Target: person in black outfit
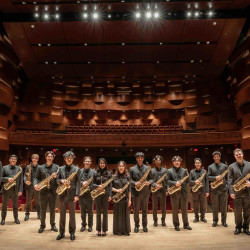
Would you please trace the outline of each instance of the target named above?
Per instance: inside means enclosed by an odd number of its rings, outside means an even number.
[[[150,168],[149,166],[143,164],[145,157],[143,152],[136,152],[135,156],[137,163],[138,164],[132,167],[131,167],[129,172],[131,177],[131,186],[133,199],[134,213],[134,219],[135,225],[134,232],[137,233],[139,232],[140,222],[139,216],[140,206],[142,206],[142,220],[143,230],[144,232],[148,232],[147,223],[148,201],[149,201],[150,191],[149,185],[153,183],[152,175],[151,174],[151,170],[149,173],[146,179],[146,184],[142,189],[141,191],[136,191],[136,186],[140,186],[141,185],[140,180],[144,175]]]
[[[40,219],[40,206],[39,191],[37,191],[35,190],[33,185],[32,185],[34,177],[35,178],[37,170],[39,166],[38,164],[39,156],[40,155],[34,154],[31,157],[32,163],[26,167],[24,175],[24,182],[26,185],[26,205],[25,207],[26,211],[24,221],[30,220],[29,219],[30,211],[30,207],[33,196],[34,196],[35,200],[37,214],[37,218]],[[27,172],[28,174],[30,167],[31,169],[31,177],[30,181],[27,181]]]
[[[243,228],[243,232],[248,235],[250,235],[249,227],[250,219],[250,178],[247,179],[245,183],[246,187],[239,191],[235,192],[233,185],[235,184],[250,173],[250,162],[244,160],[244,155],[242,150],[238,148],[236,149],[235,149],[233,153],[236,160],[236,162],[232,163],[229,167],[229,192],[231,197],[234,201],[234,210],[235,222],[236,226],[234,234],[237,235],[241,233],[241,229]],[[243,217],[242,214],[242,208],[243,210]]]
[[[20,224],[20,222],[18,218],[18,197],[22,195],[23,189],[23,175],[22,173],[17,177],[16,181],[16,185],[12,186],[9,190],[5,190],[3,185],[2,188],[2,204],[1,217],[2,215],[1,225],[5,225],[5,220],[7,213],[7,208],[10,197],[11,198],[13,205],[13,209],[14,221],[16,224]],[[3,184],[4,184],[8,182],[12,182],[14,181],[13,177],[20,171],[22,171],[20,167],[16,165],[18,158],[16,155],[11,155],[9,158],[9,162],[10,164],[3,167],[2,170],[2,180]]]
[[[166,226],[165,220],[166,216],[166,205],[167,185],[167,178],[164,178],[164,179],[161,184],[156,184],[157,181],[165,174],[167,174],[167,169],[164,167],[162,167],[163,159],[160,155],[156,155],[153,160],[154,164],[155,164],[155,168],[152,169],[151,172],[153,180],[152,187],[156,187],[157,191],[152,193],[153,209],[153,214],[154,226],[158,226],[157,210],[158,206],[158,202],[160,199],[160,203],[162,212],[162,219],[161,217],[162,226]]]
[[[0,182],[1,184],[2,174],[2,162],[0,160]]]
[[[108,209],[109,201],[111,201],[112,186],[111,182],[105,189],[105,194],[103,194],[99,196],[95,199],[96,207],[96,229],[98,232],[97,236],[107,236],[106,232],[108,231]],[[103,184],[111,178],[112,178],[111,172],[107,170],[107,162],[104,158],[100,158],[98,162],[98,167],[93,179],[93,186],[94,188],[98,188],[99,190],[103,190]],[[101,214],[103,214],[103,219],[101,222]],[[103,233],[100,232],[102,231]]]
[[[86,213],[88,213],[88,232],[92,232],[93,222],[93,200],[90,193],[93,189],[93,180],[89,185],[90,191],[85,192],[82,196],[79,197],[79,203],[81,210],[81,214],[82,226],[80,230],[80,232],[82,232],[86,230],[86,224],[87,226],[86,219]],[[88,184],[88,180],[96,174],[95,170],[90,168],[92,162],[92,158],[88,156],[87,156],[83,158],[84,167],[81,171],[80,175],[81,185],[85,188]]]
[[[33,181],[34,187],[39,192],[39,188],[37,184],[44,180],[45,179],[50,176],[54,177],[53,178],[50,182],[50,186],[43,188],[40,192],[40,204],[41,222],[40,229],[39,227],[38,233],[42,233],[44,230],[46,226],[45,222],[46,218],[46,214],[47,206],[49,203],[50,211],[50,218],[51,230],[55,232],[59,232],[55,225],[55,211],[56,201],[57,195],[56,190],[58,186],[56,181],[58,170],[59,172],[59,166],[53,163],[54,157],[55,159],[55,154],[51,151],[47,151],[45,154],[46,163],[38,167],[37,171],[36,176]]]
[[[131,183],[124,192],[122,192],[122,188],[129,182],[130,182],[130,178],[129,173],[128,173],[126,164],[124,161],[120,161],[117,165],[116,172],[112,185],[112,191],[115,193],[121,193],[126,194],[124,198],[121,199],[118,203],[114,203],[113,220],[113,234],[118,235],[126,235],[126,236],[130,235],[131,230],[130,221],[130,217],[129,208],[131,204]]]
[[[184,229],[191,230],[193,229],[189,226],[187,209],[188,205],[188,197],[187,190],[188,178],[181,184],[179,181],[188,175],[188,170],[181,167],[182,158],[179,156],[175,156],[172,158],[172,162],[174,166],[168,170],[168,176],[167,176],[169,188],[175,185],[177,187],[181,186],[181,190],[174,193],[170,195],[172,209],[173,223],[174,226],[176,231],[180,231],[179,225],[180,225],[179,221],[178,212],[179,206],[181,207],[182,217]]]
[[[212,209],[213,211],[213,222],[212,226],[216,228],[218,221],[219,205],[221,208],[221,216],[222,224],[224,227],[228,227],[227,222],[226,224],[227,212],[228,190],[228,173],[223,179],[223,184],[214,189],[211,188]],[[214,163],[208,166],[208,180],[211,182],[218,180],[217,181],[221,180],[221,174],[222,174],[228,169],[227,165],[221,163],[221,154],[219,151],[215,151],[212,155],[214,160]]]
[[[195,223],[199,221],[199,206],[201,215],[200,217],[201,221],[207,223],[207,220],[205,219],[206,205],[206,199],[209,195],[209,185],[206,171],[202,168],[202,160],[199,158],[195,158],[194,161],[195,169],[191,170],[189,178],[190,184],[190,186],[194,186],[194,185],[202,183],[203,186],[196,191],[197,192],[192,192],[194,210],[195,218],[193,221]],[[201,181],[197,180],[204,174],[204,176],[202,180]]]
[[[67,178],[70,178],[71,174],[75,176],[69,180],[69,182],[70,188],[66,189],[63,193],[59,195],[60,209],[60,222],[59,220],[60,227],[59,229],[60,233],[57,237],[57,240],[60,240],[65,237],[65,227],[66,219],[67,205],[69,208],[69,228],[70,238],[71,240],[75,240],[76,219],[75,218],[75,205],[79,198],[80,184],[80,170],[77,166],[73,165],[73,162],[75,158],[75,154],[71,151],[67,151],[63,156],[66,163],[66,165],[62,166],[59,171],[57,179],[57,184],[60,185],[67,183]]]

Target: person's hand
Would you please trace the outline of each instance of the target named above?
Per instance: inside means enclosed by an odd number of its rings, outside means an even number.
[[[122,193],[124,191],[122,189],[118,189],[117,192]]]
[[[178,182],[176,182],[176,186],[178,187],[182,185]]]
[[[98,188],[100,190],[104,189],[103,188],[103,185],[99,185]]]
[[[217,179],[218,181],[223,179],[222,178],[220,175],[216,177],[216,181]]]
[[[139,181],[135,183],[136,186],[140,186],[141,184],[141,182]]]
[[[250,185],[250,181],[247,181],[246,183],[246,187],[248,187],[249,189]]]
[[[129,200],[128,203],[128,207],[132,206],[131,205],[131,200]]]
[[[168,196],[168,192],[166,192],[166,196]]]
[[[31,185],[31,182],[27,181],[26,182],[25,181],[26,185]]]
[[[197,181],[196,179],[195,184],[197,184],[197,185],[201,183],[198,179]]]
[[[156,183],[155,187],[157,190],[161,188],[161,185],[157,184]]]
[[[209,195],[209,193],[206,193],[206,197],[210,196]]]
[[[19,198],[22,194],[22,192],[18,192],[18,193]]]
[[[235,199],[235,194],[230,194],[230,197],[233,199]]]
[[[13,178],[9,178],[8,181],[10,182],[14,182],[14,179]]]
[[[110,196],[108,199],[108,201],[109,203],[112,199]]]
[[[53,173],[52,176],[54,178],[58,177],[57,176],[57,173]]]
[[[63,184],[67,181],[64,179],[62,179],[61,182]]]
[[[85,180],[82,184],[83,187],[86,187],[88,184],[87,180],[86,182]]]
[[[146,186],[149,186],[150,184],[150,182],[148,180],[146,183]]]
[[[38,185],[35,185],[34,187],[36,191],[39,191],[39,189]]]
[[[77,202],[79,199],[79,197],[77,196],[74,197],[74,202]]]

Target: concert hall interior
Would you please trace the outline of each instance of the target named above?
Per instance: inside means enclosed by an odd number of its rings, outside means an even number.
[[[99,157],[104,157],[107,161],[109,170],[114,172],[118,162],[123,159],[129,168],[136,164],[135,152],[145,153],[145,161],[153,168],[153,157],[160,154],[163,158],[163,167],[172,168],[172,157],[178,155],[182,157],[182,167],[187,168],[189,172],[194,168],[194,158],[201,157],[205,170],[213,161],[212,153],[217,149],[222,155],[222,162],[229,165],[235,161],[233,153],[235,148],[241,148],[244,152],[244,159],[250,161],[250,63],[249,0],[150,0],[36,0],[1,0],[0,5],[0,160],[3,166],[9,164],[9,156],[13,154],[18,156],[17,164],[23,168],[30,164],[32,154],[39,154],[39,164],[45,164],[45,151],[53,151],[55,155],[54,163],[60,166],[65,164],[63,154],[70,149],[77,155],[73,163],[83,169],[83,158],[88,155],[93,159],[92,166],[96,170]],[[24,212],[25,192],[19,199],[19,210]],[[232,200],[229,196],[228,210],[233,211]],[[191,200],[188,205],[189,213],[193,210]],[[148,210],[152,212],[151,197]],[[208,209],[211,213],[210,202],[208,198]],[[108,211],[112,213],[113,205],[111,204]],[[171,208],[167,206],[167,213]]]

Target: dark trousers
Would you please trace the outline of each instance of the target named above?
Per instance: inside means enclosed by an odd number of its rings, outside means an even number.
[[[60,197],[59,199],[60,209],[60,220],[59,224],[60,226],[59,230],[61,234],[64,234],[65,232],[66,216],[67,208],[68,205],[69,209],[69,233],[75,233],[76,226],[75,211],[75,207],[76,203],[71,198],[70,200],[66,194],[64,197]]]
[[[194,192],[196,193],[192,193],[193,199],[193,206],[194,210],[195,218],[199,219],[199,211],[200,209],[201,219],[205,218],[206,206],[206,193],[198,192]]]
[[[172,210],[172,215],[173,223],[174,227],[179,227],[180,223],[179,222],[178,212],[179,206],[180,206],[182,214],[183,226],[185,227],[189,225],[188,218],[187,210],[188,204],[188,199],[187,195],[185,195],[178,191],[171,195],[170,195]]]
[[[15,186],[8,190],[4,190],[2,193],[2,208],[1,213],[2,219],[5,219],[7,214],[7,208],[10,197],[11,198],[13,205],[13,211],[14,219],[18,219],[18,195],[15,191]]]
[[[30,213],[30,207],[33,196],[34,196],[35,200],[36,208],[38,215],[40,212],[40,198],[39,191],[36,191],[33,186],[30,186],[30,187],[26,189],[26,204],[25,209],[26,211],[26,215],[29,215]]]
[[[88,227],[92,227],[93,225],[93,200],[90,194],[90,192],[88,192],[83,195],[84,196],[79,197],[79,203],[81,210],[81,214],[82,226],[85,227],[86,227],[87,223],[86,222],[86,215],[88,212]]]
[[[245,229],[249,229],[250,215],[250,197],[248,193],[249,192],[244,192],[244,194],[238,197],[236,196],[235,200],[234,201],[234,211],[236,228],[242,229],[241,228]],[[243,209],[243,219],[242,216],[242,207]]]
[[[140,207],[141,205],[142,209],[142,223],[143,227],[146,227],[147,225],[147,215],[148,209],[149,193],[144,193],[146,192],[141,191],[137,197],[136,195],[133,199],[134,213],[134,219],[135,227],[139,227],[140,221],[139,215]]]
[[[98,232],[102,231],[104,232],[108,231],[108,207],[109,203],[108,201],[109,195],[101,195],[95,199],[96,209],[96,229]],[[101,214],[103,214],[103,219],[101,222]]]
[[[218,220],[219,206],[221,209],[221,219],[222,223],[226,223],[227,213],[227,209],[228,195],[227,190],[223,191],[213,192],[211,194],[212,205],[213,215],[213,220],[214,222],[218,222]]]
[[[56,199],[57,195],[53,194],[49,194],[51,195],[40,195],[40,204],[41,212],[40,210],[41,216],[41,227],[45,228],[46,226],[46,221],[45,223],[46,218],[46,214],[47,206],[49,203],[50,211],[50,222],[51,226],[54,226],[55,224],[55,213]]]
[[[156,223],[158,221],[157,214],[158,202],[160,199],[160,203],[162,214],[162,219],[161,217],[162,222],[165,222],[166,212],[166,197],[165,192],[164,192],[157,191],[152,194],[153,208],[153,219]]]

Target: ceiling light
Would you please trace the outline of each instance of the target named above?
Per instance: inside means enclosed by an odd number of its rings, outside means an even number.
[[[31,25],[31,28],[35,28],[35,25]]]
[[[83,13],[83,18],[86,19],[88,18],[88,14],[87,13]]]
[[[55,18],[58,19],[60,18],[60,15],[59,14],[55,14]]]
[[[109,13],[108,18],[111,18],[111,15]]]
[[[148,19],[152,17],[152,13],[149,11],[145,13],[147,14],[145,15],[147,19]]]
[[[190,17],[192,16],[192,14],[190,10],[188,13],[187,11],[187,16]]]
[[[37,19],[39,17],[39,13],[35,13],[34,15]]]
[[[217,23],[215,22],[213,22],[214,27]]]
[[[210,44],[209,40],[208,42],[207,40],[206,44]]]
[[[141,16],[141,13],[140,12],[136,12],[135,16],[138,20]]]
[[[195,13],[195,17],[198,17],[199,16],[199,12],[197,10]]]
[[[208,14],[209,17],[212,17],[214,13],[211,11],[209,11]]]
[[[155,18],[159,18],[159,12],[155,12],[154,15]]]
[[[46,64],[48,64],[47,60],[45,63]]]
[[[94,12],[93,15],[93,19],[97,20],[99,18],[99,14],[96,12]]]
[[[41,46],[41,44],[38,44],[38,46]]]
[[[44,19],[48,20],[49,18],[49,14],[45,13],[47,14],[44,14]]]

